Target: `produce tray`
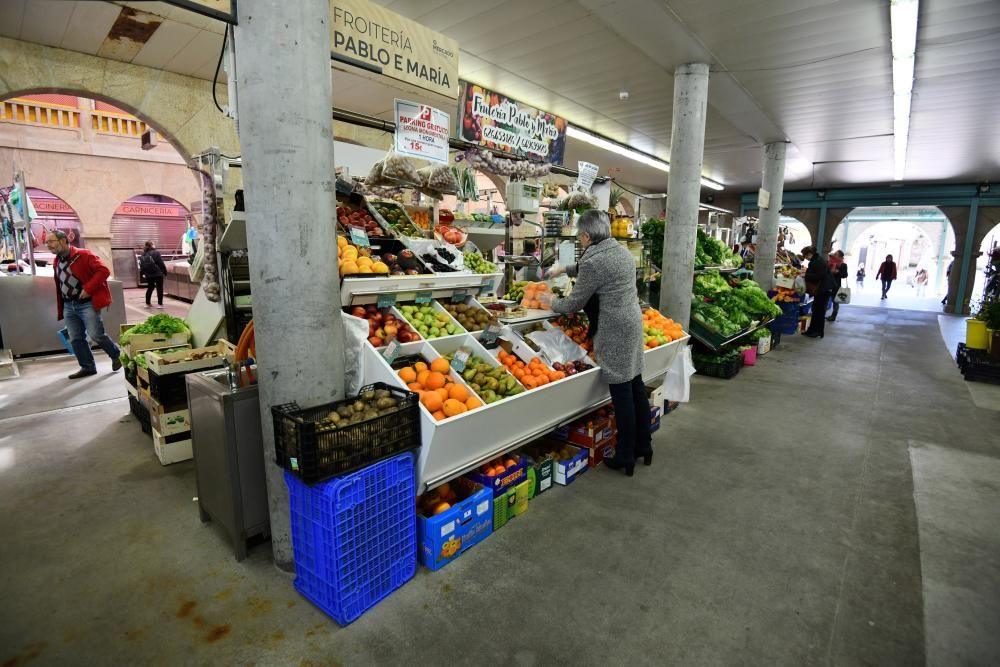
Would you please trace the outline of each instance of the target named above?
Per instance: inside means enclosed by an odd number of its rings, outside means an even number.
[[[362,388],[359,397],[370,391],[387,390],[398,403],[394,412],[365,420],[340,428],[331,423],[322,423],[330,411],[355,403],[358,397],[338,401],[302,410],[296,402],[272,407],[275,442],[275,463],[309,485],[356,470],[400,453],[419,448],[421,444],[417,394],[376,381]]]
[[[417,225],[412,220],[409,214],[403,206],[397,202],[391,200],[377,199],[368,199],[366,203],[368,211],[372,216],[384,229],[389,230],[395,237],[410,237],[422,239],[428,238]],[[403,218],[398,228],[394,227],[381,213],[376,207],[381,206],[400,210]]]
[[[372,253],[380,256],[389,253],[398,255],[405,250],[410,250],[403,242],[398,239],[391,237],[389,238],[375,238],[369,239]],[[398,278],[403,276],[392,276],[386,273],[377,274],[373,273],[353,273],[341,275],[341,283],[344,279],[357,278],[382,280],[390,278]],[[406,276],[411,278],[433,274],[415,252],[414,258],[418,273]]]
[[[289,491],[289,515],[296,576],[294,584],[297,591],[341,625],[347,625],[408,581],[415,574],[417,557],[416,517],[414,512],[415,480],[414,457],[407,452],[323,484],[310,487],[286,471],[285,481]]]

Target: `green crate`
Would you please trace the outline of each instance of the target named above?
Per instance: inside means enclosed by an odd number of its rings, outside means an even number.
[[[494,498],[493,525],[493,531],[498,530],[514,517],[527,511],[531,486],[531,482],[527,480],[509,489],[501,495]]]

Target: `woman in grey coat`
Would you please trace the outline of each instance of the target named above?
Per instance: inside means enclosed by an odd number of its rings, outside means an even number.
[[[653,461],[649,426],[649,404],[641,374],[643,367],[643,321],[636,288],[636,266],[630,251],[611,237],[610,219],[604,211],[590,210],[581,215],[578,226],[578,238],[584,251],[576,265],[554,270],[550,275],[554,277],[564,272],[577,280],[569,297],[551,300],[551,309],[558,313],[574,313],[585,308],[592,312],[595,305],[599,318],[590,317],[596,360],[601,369],[602,379],[608,383],[618,425],[618,437],[615,457],[604,461],[611,469],[623,469],[629,477],[633,475],[635,459],[642,456],[647,466]]]

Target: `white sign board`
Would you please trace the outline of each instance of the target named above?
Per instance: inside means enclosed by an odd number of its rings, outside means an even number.
[[[770,192],[760,187],[758,194],[758,207],[761,209],[765,209],[769,208],[770,200]]]
[[[448,142],[450,131],[450,115],[427,105],[395,99],[395,150],[399,153],[411,157],[448,164]]]
[[[598,165],[588,162],[578,161],[578,170],[577,187],[584,192],[590,192],[599,171]]]

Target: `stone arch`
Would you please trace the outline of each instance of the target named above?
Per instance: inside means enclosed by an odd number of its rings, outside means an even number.
[[[212,146],[218,146],[225,154],[236,155],[240,151],[234,123],[215,108],[212,93],[212,82],[123,62],[8,38],[0,38],[0,70],[5,74],[0,80],[0,98],[5,99],[27,94],[48,93],[72,94],[108,102],[125,110],[156,128],[174,145],[185,159]],[[221,104],[227,98],[224,86],[219,86],[217,92]]]

